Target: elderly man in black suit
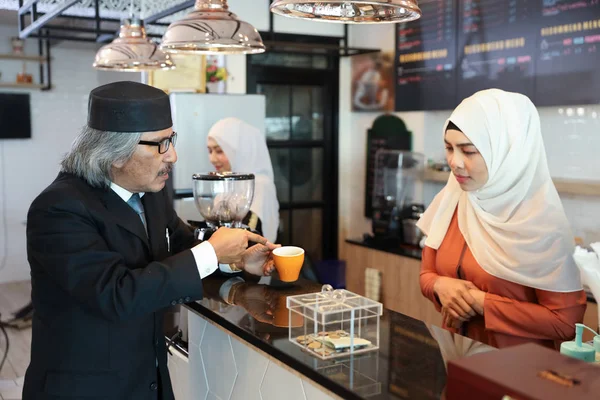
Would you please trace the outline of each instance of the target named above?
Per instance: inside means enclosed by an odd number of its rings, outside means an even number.
[[[118,82],[96,88],[90,93],[88,122],[62,162],[62,169],[55,181],[35,199],[29,210],[27,224],[27,248],[32,280],[32,298],[34,309],[31,361],[25,377],[23,400],[78,399],[133,400],[173,399],[162,327],[165,307],[203,298],[202,279],[219,269],[229,272],[240,269],[256,274],[270,273],[273,267],[270,252],[275,246],[262,237],[244,230],[221,228],[207,241],[199,244],[190,228],[178,218],[166,194],[165,183],[177,157],[168,96],[159,89],[133,82]],[[248,249],[248,241],[258,243]]]

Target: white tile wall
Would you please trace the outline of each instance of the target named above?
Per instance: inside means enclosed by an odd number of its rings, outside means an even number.
[[[190,394],[193,395],[193,399],[205,399],[209,392],[209,385],[206,376],[205,363],[199,348],[196,344],[190,343],[188,351],[191,356],[189,359],[189,368],[188,372],[189,376],[188,381],[190,384]],[[181,399],[177,398],[176,400],[185,400],[185,398]]]
[[[171,354],[168,355],[168,368],[170,372],[171,381],[175,398],[178,400],[191,400],[193,397],[190,392],[191,388],[189,378],[190,378],[189,371],[190,369],[188,357],[174,348],[171,348]]]
[[[579,106],[538,108],[550,170],[553,177],[600,181],[600,105],[583,105]],[[351,68],[349,59],[342,59],[340,67],[340,110],[339,167],[339,243],[350,237],[358,237],[371,230],[370,221],[363,217],[365,175],[366,131],[381,113],[358,113],[350,111],[350,94]],[[425,154],[427,158],[444,159],[441,128],[452,111],[393,113],[405,121],[408,127],[413,133],[414,150]],[[581,237],[587,242],[600,240],[600,197],[561,196],[566,213],[571,223],[574,234]],[[390,25],[375,26],[351,26],[349,45],[378,48],[391,53],[394,49],[394,27]],[[427,205],[443,185],[435,183],[426,183],[423,188],[423,200]]]
[[[206,378],[209,384],[209,392],[221,399],[229,399],[235,385],[238,372],[229,336],[224,334],[219,329],[208,323],[200,345],[200,351],[204,361]]]
[[[235,357],[238,374],[232,395],[232,399],[240,398],[244,398],[248,400],[261,400],[260,388],[266,374],[269,361],[266,357],[255,351],[250,351],[246,344],[234,339],[231,343]]]
[[[183,385],[186,380],[172,374],[188,374],[190,399],[249,400],[253,399],[262,400],[279,399],[294,400],[332,400],[331,396],[325,393],[316,385],[305,379],[300,378],[254,349],[246,343],[213,326],[197,314],[190,312],[188,316],[189,332],[189,368],[186,372],[181,364],[169,363],[172,382]],[[175,389],[176,400],[189,400],[185,395],[185,390]]]
[[[301,379],[293,375],[285,369],[278,365],[272,362],[269,362],[265,375],[260,388],[260,393],[263,400],[279,400],[285,396],[286,400],[306,400]]]
[[[303,380],[302,383],[304,394],[307,400],[327,400],[331,399],[331,396],[323,392],[314,386]]]
[[[550,171],[553,177],[600,181],[600,106],[571,107],[572,118],[567,116],[567,107],[549,107],[539,108],[543,134]],[[352,122],[346,131],[340,131],[340,229],[341,241],[348,237],[358,237],[370,230],[370,221],[363,217],[365,174],[365,154],[366,132],[378,114],[347,113]],[[414,136],[414,150],[425,154],[426,158],[440,160],[444,158],[444,150],[441,131],[444,121],[450,116],[450,111],[394,113],[403,119]],[[560,195],[574,234],[581,237],[587,242],[600,240],[600,197]],[[423,187],[423,200],[427,205],[444,185],[437,183],[425,183]],[[577,117],[577,109],[584,113],[584,117]]]
[[[600,181],[600,158],[598,154],[600,150],[600,106],[596,105],[569,107],[542,107],[538,109],[550,172],[553,177],[569,179]],[[575,236],[580,236],[585,242],[600,241],[600,197],[565,195],[561,194],[563,205]],[[423,112],[425,120],[425,130],[420,133],[424,136],[422,152],[429,158],[444,159],[444,150],[441,139],[441,128],[451,111]],[[443,186],[442,184],[430,183],[425,185],[424,196],[427,205],[433,197]],[[397,113],[404,120],[404,113]]]

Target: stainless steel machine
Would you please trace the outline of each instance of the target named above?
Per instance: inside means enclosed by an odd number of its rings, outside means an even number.
[[[416,223],[424,211],[424,205],[414,203],[416,181],[421,180],[424,169],[424,155],[415,152],[395,150],[378,150],[375,157],[375,187],[373,199],[373,209],[372,230],[375,238],[389,241],[417,246],[422,236],[420,230],[416,227]]]

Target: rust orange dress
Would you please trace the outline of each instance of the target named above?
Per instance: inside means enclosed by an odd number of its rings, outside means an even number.
[[[420,284],[423,295],[433,302],[439,312],[442,308],[434,293],[433,286],[439,277],[461,278],[472,282],[476,287],[485,292],[484,315],[475,316],[458,330],[443,326],[449,330],[462,334],[476,340],[499,348],[532,342],[551,348],[557,348],[560,342],[573,339],[575,335],[575,323],[582,322],[586,306],[586,295],[584,291],[565,293],[546,291],[528,287],[492,276],[482,269],[474,258],[459,229],[457,213],[455,212],[445,237],[438,250],[428,247],[423,248],[420,278]]]

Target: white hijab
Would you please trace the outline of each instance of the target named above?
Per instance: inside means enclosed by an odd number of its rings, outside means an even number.
[[[222,149],[227,157],[234,172],[245,173],[253,173],[255,177],[255,193],[250,210],[257,214],[261,221],[263,234],[270,242],[275,242],[279,225],[279,204],[277,197],[272,165],[265,138],[258,129],[239,119],[231,117],[223,119],[214,124],[209,131],[208,137],[213,138]]]
[[[483,187],[473,192],[464,192],[452,174],[443,190],[437,195],[418,223],[419,228],[428,236],[424,244],[437,250],[444,238],[457,206],[459,227],[475,259],[485,271],[496,277],[533,288],[558,292],[572,292],[582,289],[579,272],[573,260],[574,240],[558,194],[549,173],[541,132],[539,116],[533,103],[525,96],[496,89],[481,91],[466,99],[456,108],[444,126],[444,133],[450,120],[467,136],[480,152],[487,166],[489,178]]]

